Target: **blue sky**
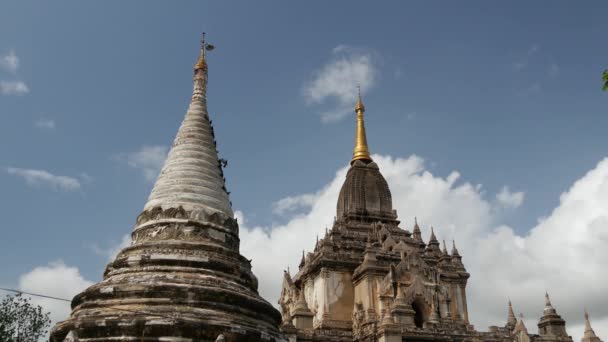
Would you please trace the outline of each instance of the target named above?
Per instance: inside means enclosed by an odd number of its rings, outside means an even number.
[[[446,179],[455,169],[461,175],[456,184],[482,184],[478,194],[489,201],[506,185],[511,192],[525,194],[522,203],[500,213],[500,222],[523,236],[560,204],[560,195],[608,155],[608,94],[601,92],[601,73],[608,65],[606,2],[503,2],[387,2],[380,5],[364,1],[303,3],[261,2],[159,2],[6,1],[0,6],[0,81],[5,82],[0,97],[0,211],[2,218],[0,257],[3,261],[0,283],[16,286],[20,276],[35,268],[59,260],[78,269],[85,279],[98,280],[109,257],[103,251],[115,247],[130,230],[153,184],[145,172],[154,174],[159,156],[171,142],[182,119],[191,94],[191,77],[202,30],[217,49],[210,54],[209,110],[215,125],[221,156],[229,160],[226,176],[234,207],[245,214],[248,224],[268,230],[288,223],[293,217],[273,213],[273,204],[286,197],[319,192],[349,162],[355,123],[343,108],[350,98],[328,90],[315,98],[310,89],[336,61],[362,61],[368,73],[363,84],[369,143],[374,153],[402,159],[414,154],[424,158],[424,167],[435,176]],[[398,213],[408,224],[417,213],[403,210]],[[340,111],[339,120],[323,120],[323,113]],[[45,171],[34,175],[28,184],[25,170]],[[356,93],[357,80],[341,88]]]

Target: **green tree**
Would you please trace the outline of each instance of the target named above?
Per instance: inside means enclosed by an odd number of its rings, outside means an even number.
[[[604,71],[603,76],[604,85],[603,88],[604,91],[608,90],[608,69]]]
[[[31,303],[29,298],[24,297],[20,294],[6,296],[0,303],[0,341],[5,342],[35,342],[46,335],[51,322],[49,313],[43,311],[42,307]]]

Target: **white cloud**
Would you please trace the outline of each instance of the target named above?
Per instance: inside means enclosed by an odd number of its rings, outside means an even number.
[[[46,295],[70,300],[77,294],[89,286],[93,284],[91,281],[84,279],[77,268],[65,265],[63,261],[55,261],[46,266],[40,266],[21,276],[19,280],[19,290],[33,293]],[[70,303],[46,298],[32,297],[32,302],[43,307],[47,311],[51,312],[51,317],[53,324],[68,317],[71,311]]]
[[[284,215],[292,212],[299,209],[306,209],[310,208],[317,198],[318,194],[304,194],[296,196],[291,196],[283,198],[272,205],[273,209],[273,213],[279,215]]]
[[[391,188],[395,206],[405,227],[411,230],[414,215],[423,226],[423,235],[428,239],[430,225],[434,226],[439,239],[455,239],[471,277],[468,287],[470,318],[479,330],[486,330],[488,325],[501,325],[505,324],[507,296],[512,299],[516,312],[524,312],[530,332],[536,332],[536,324],[544,306],[544,291],[548,289],[557,310],[568,322],[568,332],[577,339],[581,338],[582,310],[586,305],[597,323],[608,320],[608,299],[604,289],[608,276],[603,270],[608,266],[608,205],[608,159],[601,162],[560,197],[560,204],[553,212],[525,234],[519,235],[511,228],[502,224],[495,206],[522,204],[523,197],[504,189],[502,200],[493,201],[486,199],[481,186],[459,181],[460,173],[454,172],[444,178],[435,176],[428,171],[421,158],[414,156],[407,159],[374,156]],[[242,213],[237,212],[241,228],[241,250],[243,255],[253,259],[253,269],[260,281],[260,293],[275,304],[280,291],[282,270],[290,266],[292,270],[297,270],[302,249],[310,250],[314,246],[315,236],[322,235],[333,220],[338,193],[345,176],[346,168],[341,168],[331,182],[315,195],[311,204],[307,199],[303,201],[310,209],[304,213],[295,214],[286,224],[271,228],[249,226]]]
[[[119,252],[123,249],[131,245],[131,234],[125,234],[122,238],[120,242],[116,244],[114,244],[108,248],[104,248],[100,247],[96,244],[90,246],[93,251],[94,252],[110,261],[114,260]]]
[[[79,175],[81,179],[84,183],[90,183],[95,179],[87,173],[85,172],[83,172]]]
[[[26,169],[10,167],[6,169],[7,173],[23,178],[29,186],[35,186],[46,185],[56,190],[71,191],[79,190],[81,188],[81,184],[78,179],[66,176],[58,176],[44,170]]]
[[[128,165],[134,168],[142,170],[144,176],[147,181],[154,181],[158,175],[162,167],[167,156],[168,150],[167,146],[154,145],[156,146],[144,146],[138,151],[131,153],[118,155],[118,159],[127,161]]]
[[[591,314],[597,334],[607,334],[602,328],[608,323],[608,297],[604,294],[608,276],[604,271],[608,266],[608,205],[608,158],[602,161],[560,196],[560,202],[553,212],[522,236],[501,223],[494,207],[505,203],[486,199],[481,185],[460,181],[460,175],[456,170],[443,179],[429,172],[421,158],[413,155],[407,159],[373,155],[391,188],[394,206],[398,211],[403,227],[411,230],[413,217],[417,216],[426,240],[430,233],[429,225],[433,225],[439,239],[449,240],[455,238],[464,262],[471,275],[467,289],[471,322],[480,330],[486,330],[488,325],[504,325],[506,318],[506,300],[510,297],[517,312],[524,312],[529,332],[537,332],[536,324],[544,306],[544,291],[548,289],[557,310],[568,322],[567,329],[576,341],[581,339],[583,328],[582,308],[587,307]],[[275,304],[280,291],[282,270],[290,266],[295,271],[300,260],[301,250],[313,248],[316,236],[324,233],[325,228],[331,225],[335,212],[337,197],[347,171],[346,166],[336,172],[334,179],[313,195],[293,196],[281,208],[308,208],[305,213],[295,213],[286,224],[271,228],[250,226],[241,212],[235,212],[241,227],[241,254],[253,260],[253,271],[259,277],[260,294]],[[59,264],[38,268],[29,273],[40,277],[22,277],[22,282],[39,286],[33,288],[22,285],[23,290],[53,293],[68,285],[70,294],[62,295],[69,297],[90,284],[75,269]],[[73,281],[56,282],[41,276],[47,274],[50,279],[71,277]],[[507,203],[515,203],[509,195]],[[502,192],[513,195],[508,188]],[[70,312],[67,307],[60,315]]]
[[[496,198],[497,202],[506,208],[517,208],[521,206],[524,200],[525,195],[524,192],[511,192],[507,186],[504,186],[498,194],[496,194]]]
[[[5,95],[23,95],[29,93],[29,89],[28,87],[24,82],[20,81],[0,81],[0,94]]]
[[[8,71],[12,73],[16,72],[19,66],[19,59],[16,54],[14,50],[10,50],[9,53],[3,56],[0,56],[0,68],[1,68]]]
[[[0,95],[23,95],[29,93],[29,88],[24,82],[20,81],[14,81],[0,80]],[[0,69],[3,69],[11,73],[15,73],[18,69],[20,64],[19,59],[12,49],[7,55],[0,56]]]
[[[377,77],[377,73],[372,54],[368,51],[356,49],[345,45],[341,45],[333,49],[331,59],[321,69],[317,71],[312,81],[304,85],[303,94],[306,100],[310,104],[323,104],[329,101],[332,108],[321,113],[321,118],[323,122],[331,122],[339,120],[343,118],[353,111],[357,95],[357,86],[361,86],[361,92],[365,93],[374,86]]]
[[[39,119],[35,121],[34,124],[37,128],[46,129],[54,129],[56,126],[56,124],[54,120],[50,119]]]

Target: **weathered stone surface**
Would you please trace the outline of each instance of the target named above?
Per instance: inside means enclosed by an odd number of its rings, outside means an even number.
[[[71,315],[68,320],[58,323],[51,332],[51,342],[70,341],[92,342],[101,341],[286,341],[278,329],[281,317],[278,311],[258,295],[256,278],[251,271],[251,263],[239,253],[239,228],[233,214],[224,182],[222,167],[217,156],[213,131],[207,112],[205,94],[207,78],[207,66],[199,60],[195,73],[192,101],[166,161],[142,213],[138,217],[132,235],[132,244],[122,250],[107,267],[102,281],[88,288],[73,299]]]
[[[510,305],[506,327],[493,327],[487,332],[477,332],[469,322],[466,289],[469,276],[454,242],[450,254],[444,244],[443,251],[431,227],[428,243],[423,242],[421,229],[416,221],[412,232],[401,228],[393,207],[390,190],[377,165],[366,155],[360,158],[354,158],[348,171],[338,199],[336,219],[332,227],[316,244],[312,252],[303,255],[296,275],[285,273],[279,304],[282,312],[282,330],[291,341],[382,341],[386,342],[407,341],[520,341],[524,342],[573,341],[565,332],[564,322],[549,304],[539,324],[540,335],[529,334],[521,319],[517,323]],[[367,152],[367,141],[363,129],[362,102],[360,98],[356,107],[358,111],[358,131],[355,157],[357,149]],[[312,315],[312,323],[305,320]]]

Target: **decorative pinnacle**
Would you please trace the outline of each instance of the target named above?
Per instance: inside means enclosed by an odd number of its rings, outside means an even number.
[[[431,226],[431,233],[429,241],[429,243],[432,242],[438,242],[434,232],[434,228],[435,227]]]
[[[197,61],[194,68],[196,70],[202,70],[207,71],[206,55],[205,51],[211,51],[215,48],[214,45],[207,43],[205,39],[205,32],[203,32],[201,42],[201,52]]]
[[[510,324],[515,325],[517,320],[516,319],[513,309],[512,304],[510,298],[508,300],[508,317],[507,322]]]
[[[356,104],[355,109],[356,112],[360,110],[365,111],[365,108],[362,102],[361,97],[361,90],[360,85],[357,86],[358,92],[358,99]]]
[[[355,141],[355,145],[353,153],[353,157],[351,161],[351,164],[357,160],[370,161],[372,160],[370,155],[369,150],[367,143],[365,127],[364,120],[364,116],[365,108],[362,102],[360,91],[360,86],[359,88],[359,93],[357,102],[355,107],[355,111],[357,115],[356,137]]]
[[[455,244],[455,240],[453,240],[453,244],[452,253],[453,256],[459,256],[459,253],[457,249]]]

